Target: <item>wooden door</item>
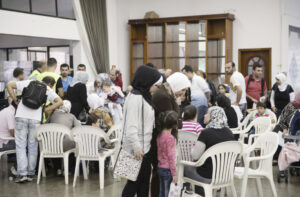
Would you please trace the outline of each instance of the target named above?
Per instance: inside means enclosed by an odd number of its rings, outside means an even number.
[[[252,74],[252,66],[256,64],[262,65],[263,69],[263,76],[267,84],[268,89],[272,88],[271,87],[271,72],[272,74],[271,67],[271,48],[262,48],[258,49],[239,49],[239,71],[245,76]]]

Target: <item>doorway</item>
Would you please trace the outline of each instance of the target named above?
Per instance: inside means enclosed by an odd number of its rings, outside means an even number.
[[[268,89],[272,88],[271,87],[271,72],[272,74],[271,65],[271,48],[257,48],[253,49],[239,49],[239,57],[238,55],[239,61],[239,71],[245,76],[252,74],[252,69],[253,65],[257,64],[262,65],[263,71],[263,76],[267,84]]]

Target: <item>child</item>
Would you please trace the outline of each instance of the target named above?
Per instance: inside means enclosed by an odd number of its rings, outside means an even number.
[[[218,92],[219,94],[223,94],[228,97],[229,97],[228,89],[225,84],[220,84],[218,87]]]
[[[266,109],[266,104],[264,103],[258,102],[256,106],[256,110],[257,108],[256,112],[254,109],[250,114],[250,119],[251,121],[255,119],[255,118],[262,117],[271,117],[271,116]],[[272,124],[276,123],[275,122],[275,120],[273,119],[271,119]]]
[[[158,135],[157,139],[158,167],[158,173],[160,181],[160,197],[168,197],[171,182],[177,183],[176,160],[175,145],[176,147],[176,140],[178,129],[178,114],[174,111],[167,111],[161,113],[159,118],[162,129]]]
[[[116,119],[115,114],[115,110],[117,111],[119,119],[122,120],[123,118],[123,114],[122,107],[119,101],[122,100],[124,100],[124,95],[120,88],[121,87],[114,86],[109,82],[103,82],[102,85],[102,91],[103,91],[100,96],[106,101],[103,103],[107,104],[110,111],[113,117],[115,122],[119,122]]]
[[[196,107],[192,105],[189,105],[185,107],[183,111],[183,115],[182,130],[194,133],[198,135],[200,134],[203,129],[203,128],[198,122],[194,121],[197,120],[197,111]]]
[[[90,114],[87,119],[87,120],[86,124],[91,126],[99,128],[100,124],[100,117],[96,116],[98,115]],[[104,142],[99,142],[98,146],[98,150],[100,154],[101,158],[102,157],[104,156],[104,152],[106,150],[102,148],[102,144],[100,144]]]

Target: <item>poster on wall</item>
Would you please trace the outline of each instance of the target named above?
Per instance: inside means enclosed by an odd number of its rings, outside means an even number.
[[[300,92],[300,27],[289,26],[289,41],[288,60],[287,70],[288,72],[288,78],[296,93],[299,92]]]

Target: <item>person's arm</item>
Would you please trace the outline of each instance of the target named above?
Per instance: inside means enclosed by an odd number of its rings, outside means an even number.
[[[295,97],[295,93],[293,92],[292,92],[289,94],[290,98],[290,102],[294,101]]]
[[[271,94],[270,101],[272,110],[276,113],[277,110],[275,106],[275,91],[273,90],[272,89]]]
[[[234,102],[233,105],[239,105],[242,95],[242,90],[240,86],[236,86],[237,92],[237,96],[235,104]]]
[[[198,161],[205,151],[206,147],[206,145],[201,141],[197,141],[194,147],[192,148],[191,153],[192,158],[194,161]],[[201,134],[200,135],[201,137]]]
[[[12,82],[9,82],[6,86],[8,92],[11,98],[12,98],[15,103],[18,103],[18,100],[15,94],[14,89],[17,89],[17,86],[15,81],[10,81]]]
[[[62,79],[60,77],[57,81],[56,87],[58,95],[62,98],[64,97],[63,87],[62,83]]]
[[[176,167],[176,156],[175,147],[176,149],[175,144],[175,139],[172,137],[167,140],[167,155],[170,168],[170,169],[172,176],[172,177],[176,177],[177,176]]]
[[[10,129],[9,131],[12,137],[14,137],[14,129]]]
[[[46,114],[49,114],[54,110],[58,108],[62,105],[63,105],[63,102],[61,98],[60,97],[57,97],[54,99],[54,103],[51,105],[45,108],[44,110]]]

